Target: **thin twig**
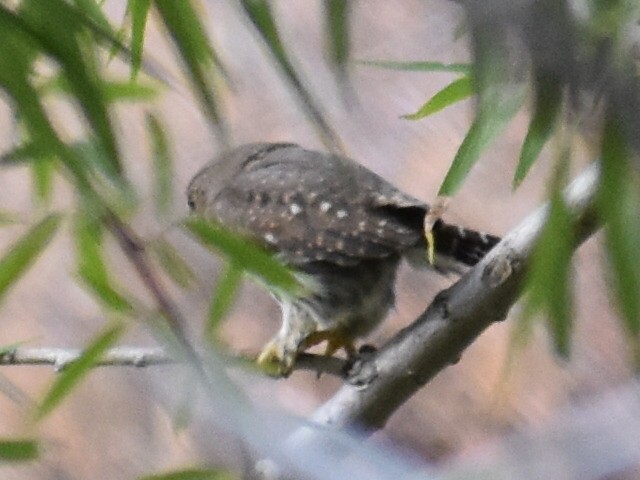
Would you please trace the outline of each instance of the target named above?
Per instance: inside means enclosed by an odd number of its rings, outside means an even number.
[[[82,349],[45,347],[17,347],[0,354],[0,366],[52,366],[57,370],[61,370],[84,354]],[[122,346],[107,350],[101,359],[93,365],[97,367],[112,366],[121,366],[144,367],[180,363],[177,359],[159,347],[144,347]],[[307,371],[312,371],[318,374],[326,374],[346,378],[347,374],[347,362],[339,358],[305,353],[301,353],[294,366],[294,370]],[[244,365],[255,362],[255,358],[239,355],[231,355],[224,358],[231,365]]]
[[[50,365],[60,371],[81,356],[84,350],[79,349],[54,348],[46,347],[18,347],[0,355],[0,365]],[[170,356],[161,348],[117,347],[107,351],[95,366],[123,366],[144,367],[152,365],[175,363],[175,359]]]

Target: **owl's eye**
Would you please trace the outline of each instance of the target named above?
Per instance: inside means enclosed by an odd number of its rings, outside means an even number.
[[[195,202],[194,198],[190,196],[188,199],[188,205],[191,211],[195,210]]]

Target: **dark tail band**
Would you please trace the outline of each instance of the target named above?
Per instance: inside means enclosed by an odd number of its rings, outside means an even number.
[[[456,261],[469,266],[473,266],[481,260],[487,252],[493,248],[501,239],[498,237],[462,227],[457,225],[447,224],[442,221],[437,221],[433,228],[433,232],[435,241],[435,249],[437,254],[449,257]]]

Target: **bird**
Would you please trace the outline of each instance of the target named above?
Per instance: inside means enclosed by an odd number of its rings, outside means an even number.
[[[293,296],[273,293],[282,310],[282,326],[258,356],[258,363],[283,377],[292,371],[297,355],[313,346],[326,341],[326,354],[330,356],[342,348],[350,359],[356,355],[355,341],[371,332],[386,316],[395,303],[395,278],[401,259],[407,259],[412,265],[428,266],[424,224],[430,205],[401,191],[378,175],[351,159],[335,154],[305,149],[294,143],[247,143],[226,151],[196,174],[187,187],[188,206],[194,215],[216,223],[259,244],[292,270],[305,289]],[[441,273],[475,265],[500,239],[495,236],[447,223],[438,218],[432,227],[435,256],[433,267]]]

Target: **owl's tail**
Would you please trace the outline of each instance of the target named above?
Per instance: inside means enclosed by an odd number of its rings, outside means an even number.
[[[447,260],[451,260],[468,266],[472,266],[479,262],[489,250],[491,250],[501,239],[498,237],[462,227],[457,225],[448,224],[438,219],[433,228],[436,257],[447,257]],[[438,263],[438,259],[436,259],[436,267]]]

